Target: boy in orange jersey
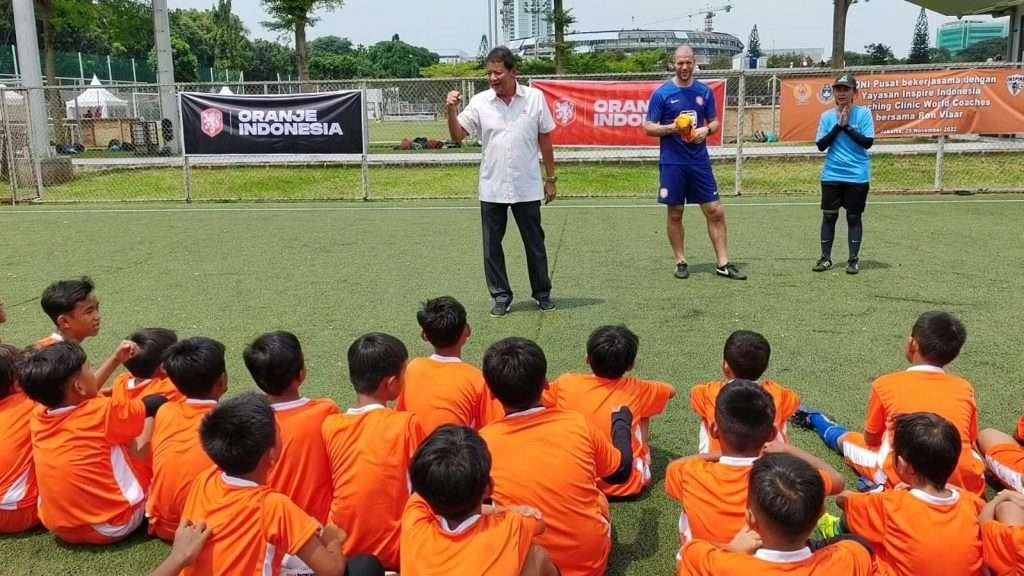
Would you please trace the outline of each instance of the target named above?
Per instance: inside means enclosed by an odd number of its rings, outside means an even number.
[[[678,575],[685,576],[867,576],[872,573],[872,562],[869,548],[854,539],[844,539],[813,550],[808,545],[808,540],[825,508],[825,489],[821,474],[805,461],[788,454],[768,454],[758,459],[750,469],[748,490],[747,525],[728,546],[722,547],[703,540],[692,540],[683,549]]]
[[[770,441],[776,437],[774,400],[760,384],[746,380],[734,379],[722,389],[717,398],[715,419],[710,425],[709,434],[721,447],[721,453],[697,455],[672,461],[667,468],[665,486],[667,494],[682,505],[679,524],[682,544],[694,539],[704,540],[725,545],[746,525],[746,513],[748,506],[748,484],[751,468],[762,454],[783,452],[806,461],[819,471],[826,495],[840,494],[844,484],[841,474],[824,461],[786,443]]]
[[[725,342],[721,367],[725,380],[708,382],[694,386],[690,392],[691,409],[701,418],[698,452],[702,454],[712,453],[720,451],[720,445],[708,433],[711,424],[715,418],[715,400],[722,389],[727,383],[735,379],[741,379],[758,382],[773,399],[775,406],[775,426],[778,431],[776,439],[781,442],[787,442],[787,422],[797,410],[800,404],[799,396],[793,391],[769,379],[759,380],[768,368],[771,355],[771,346],[764,336],[756,332],[744,330],[732,332]]]
[[[501,510],[482,503],[489,498],[492,487],[490,475],[491,456],[486,445],[478,434],[469,427],[446,425],[432,433],[416,452],[410,470],[410,478],[415,494],[409,501],[402,519],[402,575],[407,576],[448,574],[464,576],[501,574],[511,576],[558,576],[559,572],[543,548],[533,542],[544,532],[544,523],[538,510],[520,506]]]
[[[0,534],[11,534],[28,530],[39,523],[37,511],[38,488],[33,465],[30,423],[35,404],[19,389],[17,369],[23,358],[23,352],[12,346],[0,344],[0,429],[5,430],[5,439],[0,444]]]
[[[991,476],[995,477],[1004,487],[1015,490],[1019,493],[1024,493],[1024,436],[1024,414],[1019,419],[1013,437],[997,429],[984,429],[978,435],[977,446],[984,456],[987,470]]]
[[[331,471],[321,430],[324,419],[339,412],[335,403],[328,399],[311,399],[301,396],[299,390],[306,377],[303,351],[295,334],[279,331],[265,334],[259,337],[244,350],[243,359],[254,381],[267,396],[280,430],[280,452],[278,460],[268,479],[268,485],[290,497],[298,506],[322,523],[326,523],[330,510],[332,492]]]
[[[147,328],[138,330],[129,336],[128,340],[136,344],[137,349],[132,357],[123,363],[128,372],[117,375],[111,387],[111,396],[116,399],[132,399],[139,398],[152,394],[159,394],[171,401],[181,400],[185,398],[170,380],[163,368],[162,362],[165,352],[178,341],[176,333],[172,330],[161,328]]]
[[[182,516],[184,522],[204,522],[212,533],[194,562],[182,570],[181,576],[221,574],[259,574],[277,576],[283,573],[287,555],[297,558],[317,575],[352,576],[367,574],[383,575],[383,569],[373,556],[347,559],[341,549],[346,534],[334,525],[323,526],[286,496],[266,485],[279,453],[279,435],[274,413],[264,397],[254,393],[245,393],[220,403],[204,417],[200,427],[200,437],[203,449],[216,465],[200,474],[193,482]]]
[[[879,377],[871,386],[863,434],[849,431],[819,411],[802,407],[794,417],[794,422],[803,427],[813,429],[829,447],[843,455],[848,465],[864,478],[860,483],[882,485],[891,489],[898,481],[892,451],[892,422],[897,415],[915,412],[934,412],[957,427],[962,443],[959,463],[950,478],[950,482],[978,495],[984,492],[984,463],[972,448],[978,437],[976,401],[972,385],[964,379],[946,372],[944,368],[957,357],[966,339],[966,328],[955,316],[945,312],[926,312],[918,318],[907,341],[905,354],[912,368]]]
[[[610,485],[599,480],[597,485],[607,496],[624,497],[640,494],[651,481],[651,459],[648,444],[650,419],[662,413],[668,402],[675,394],[675,389],[667,383],[624,376],[633,368],[639,345],[639,337],[625,326],[602,326],[593,332],[587,342],[586,361],[592,370],[591,374],[575,373],[564,374],[551,383],[544,395],[544,405],[579,412],[585,416],[593,428],[604,433],[607,440],[611,440],[607,423],[609,414],[623,406],[628,406],[634,418],[632,439],[633,465],[629,481],[618,485]]]
[[[152,441],[152,457],[153,479],[146,507],[149,534],[167,541],[172,540],[181,520],[180,516],[194,478],[213,465],[201,446],[198,432],[202,419],[216,404],[227,389],[227,377],[225,369],[225,347],[219,342],[205,337],[193,337],[174,344],[166,352],[164,367],[177,392],[185,400],[166,404],[155,417]]]
[[[397,570],[400,562],[399,551],[402,513],[409,496],[408,468],[413,455],[425,435],[414,413],[391,410],[387,404],[400,394],[408,355],[405,345],[394,336],[371,332],[353,341],[347,352],[349,376],[356,393],[356,407],[329,417],[323,422],[322,431],[330,462],[333,487],[330,521],[349,533],[342,550],[347,554],[362,552],[374,554],[387,569]]]
[[[956,427],[937,414],[920,412],[900,415],[894,419],[893,448],[896,471],[903,483],[894,490],[864,494],[845,492],[837,496],[837,503],[844,511],[844,522],[849,531],[870,542],[875,554],[875,573],[882,576],[936,576],[945,575],[972,576],[981,574],[982,556],[978,516],[983,503],[979,497],[946,484],[958,465],[962,441]]]
[[[421,329],[421,338],[433,345],[434,353],[429,357],[416,358],[410,362],[405,375],[405,386],[397,401],[396,409],[415,413],[428,434],[443,424],[458,424],[478,429],[503,416],[500,406],[490,394],[479,369],[461,360],[462,349],[471,335],[465,308],[452,297],[440,297],[425,302],[416,317]]]
[[[981,530],[983,557],[985,564],[995,576],[1017,576],[1024,571],[1024,495],[1012,490],[1003,490],[992,499],[982,510],[979,516]]]
[[[535,541],[547,550],[552,560],[564,576],[596,576],[604,573],[610,549],[610,528],[607,499],[595,484],[602,477],[607,484],[619,484],[629,480],[632,467],[632,415],[627,406],[607,415],[613,443],[607,441],[607,433],[594,429],[581,414],[557,408],[546,408],[540,399],[547,384],[545,355],[536,343],[522,338],[507,338],[491,345],[484,355],[483,370],[490,391],[503,405],[506,417],[487,426],[480,432],[494,458],[492,473],[494,485],[493,500],[497,506],[526,505],[541,510],[547,530]]]
[[[145,458],[148,453],[153,416],[166,399],[155,394],[139,400],[118,401],[98,395],[99,388],[81,346],[72,342],[60,342],[35,352],[28,358],[21,372],[21,387],[30,398],[43,405],[34,412],[31,424],[34,461],[39,490],[39,516],[42,524],[59,538],[70,543],[106,544],[124,539],[137,529],[143,521],[148,482],[134,467],[133,458]]]

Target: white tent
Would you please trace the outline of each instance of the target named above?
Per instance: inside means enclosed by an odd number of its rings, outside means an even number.
[[[102,86],[95,74],[89,88],[84,91],[76,98],[66,103],[66,117],[70,119],[76,117],[76,111],[84,118],[123,118],[129,116],[129,109],[128,102],[119,98]]]
[[[234,93],[227,86],[223,86],[218,93],[218,94],[223,95],[233,95]]]

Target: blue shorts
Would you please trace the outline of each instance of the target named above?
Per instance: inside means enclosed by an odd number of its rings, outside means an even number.
[[[659,203],[669,205],[702,204],[719,201],[717,185],[711,166],[707,165],[660,165],[660,185],[658,199]]]

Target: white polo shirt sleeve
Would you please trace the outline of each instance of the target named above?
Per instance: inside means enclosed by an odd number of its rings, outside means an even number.
[[[531,90],[532,95],[539,100],[538,104],[539,108],[538,119],[538,128],[540,134],[548,134],[554,131],[556,126],[552,115],[543,93],[538,90]]]
[[[479,100],[475,98],[471,98],[467,106],[458,116],[458,122],[469,135],[477,139],[481,132],[481,122],[479,104]]]

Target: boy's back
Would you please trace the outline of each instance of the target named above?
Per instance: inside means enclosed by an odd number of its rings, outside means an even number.
[[[286,496],[267,487],[239,478],[226,475],[215,466],[201,473],[193,483],[182,517],[196,522],[203,521],[213,531],[195,562],[182,571],[181,575],[233,574],[259,576],[280,574],[285,554],[296,555],[303,546],[318,533],[320,526],[316,520],[305,513]]]
[[[176,388],[171,380],[167,377],[146,379],[137,378],[129,372],[123,372],[116,377],[111,388],[111,397],[117,400],[126,400],[139,399],[153,394],[164,396],[168,401],[175,402],[186,399],[184,395]]]
[[[149,521],[149,533],[167,541],[173,540],[175,531],[180,523],[181,515],[193,481],[199,474],[214,465],[203,449],[199,437],[199,428],[203,418],[217,403],[213,400],[186,399],[182,402],[164,404],[155,417],[152,442],[153,480],[146,508]]]
[[[0,430],[4,430],[5,439],[0,444],[0,518],[5,519],[0,525],[0,533],[10,533],[23,531],[38,523],[37,512],[38,487],[33,464],[30,425],[32,414],[35,409],[35,403],[21,392],[15,391],[0,400]]]
[[[716,399],[721,391],[729,382],[723,381],[712,381],[696,385],[690,391],[691,408],[701,419],[701,426],[699,432],[699,453],[711,453],[720,451],[721,447],[717,439],[712,438],[708,432],[709,424],[715,420],[715,411]],[[775,420],[775,425],[778,431],[778,441],[787,441],[787,422],[797,410],[800,404],[800,400],[797,393],[771,380],[767,379],[758,382],[773,399],[776,413]]]
[[[467,426],[478,430],[487,424],[501,417],[504,413],[499,403],[494,400],[487,388],[482,372],[476,367],[457,358],[435,355],[427,357],[416,358],[409,362],[404,376],[405,386],[396,403],[396,409],[400,411],[410,411],[416,414],[427,434],[446,423]]]
[[[628,407],[633,415],[632,448],[634,460],[630,477],[626,483],[612,486],[598,479],[598,487],[606,494],[612,496],[626,496],[639,494],[651,479],[650,466],[651,462],[647,434],[648,419],[663,412],[674,391],[671,386],[662,382],[644,380],[627,375],[617,379],[602,378],[593,374],[572,373],[561,376],[551,384],[544,397],[544,404],[580,413],[587,419],[591,427],[602,434],[607,442],[611,442],[611,417],[613,412],[624,406]]]
[[[324,421],[328,416],[339,413],[333,400],[301,398],[295,401],[271,404],[280,432],[280,456],[268,479],[268,485],[286,495],[303,510],[321,523],[326,523],[331,503],[331,473],[321,429]]]
[[[433,513],[428,504],[420,496],[413,496],[407,503],[402,519],[401,547],[403,560],[401,564],[403,576],[452,574],[462,576],[506,575],[515,576],[520,573],[538,529],[538,520],[511,511],[475,516],[462,525],[453,528]]]
[[[986,522],[981,528],[983,556],[985,565],[989,567],[996,576],[1015,576],[1020,574],[1024,568],[1024,526],[1017,526],[996,522]]]
[[[585,421],[582,415],[564,410],[539,407],[511,414],[480,431],[493,456],[492,476],[494,483],[493,499],[498,506],[527,505],[537,508],[543,514],[546,530],[535,542],[547,550],[552,560],[565,576],[604,574],[610,547],[610,529],[607,499],[597,488],[594,480],[613,474],[619,466],[620,453]]]
[[[875,552],[876,573],[883,576],[895,575],[936,576],[948,574],[967,575],[981,574],[982,557],[978,517],[982,501],[969,493],[953,490],[950,497],[943,499],[928,494],[921,490],[907,490],[899,489],[879,493],[849,494],[845,506],[845,522],[851,531],[869,541]]]
[[[348,410],[341,414],[329,416],[324,422],[322,428],[333,480],[333,499],[331,505],[330,522],[344,529],[349,535],[342,548],[346,555],[357,553],[373,553],[385,567],[398,568],[402,514],[410,493],[408,470],[410,461],[424,435],[412,413],[395,411],[377,404]]]
[[[851,541],[841,541],[812,552],[808,549],[786,553],[787,557],[775,551],[759,550],[752,555],[733,552],[719,548],[708,542],[697,540],[686,545],[683,549],[678,575],[683,576],[843,576],[867,576],[872,573],[871,555],[861,544]]]

